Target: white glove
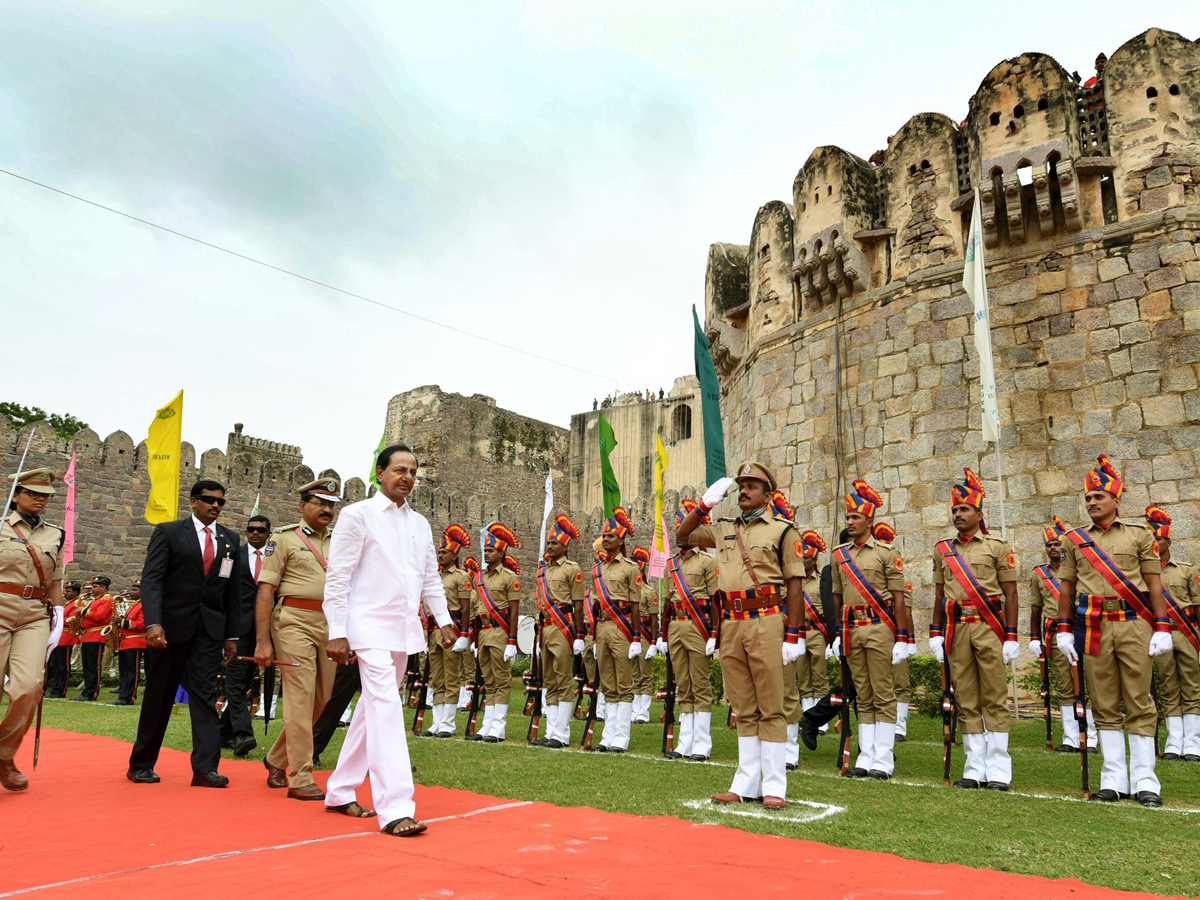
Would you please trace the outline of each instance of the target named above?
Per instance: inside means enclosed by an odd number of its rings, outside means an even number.
[[[1003,642],[1002,653],[1002,659],[1005,665],[1010,664],[1018,658],[1020,653],[1019,643],[1015,640],[1007,640]]]
[[[646,651],[645,657],[646,661],[652,659],[659,654],[658,648],[656,643],[651,643]]]
[[[710,637],[707,641],[705,647],[705,655],[708,657],[712,657],[717,653],[716,638]]]
[[[1042,643],[1036,639],[1031,639],[1028,646],[1029,651],[1034,657],[1038,659],[1042,658],[1043,652]]]
[[[795,643],[790,643],[784,642],[782,652],[783,663],[786,665],[795,661],[806,653],[806,644],[805,640],[800,640]]]
[[[669,652],[669,649],[667,641],[660,638],[656,641],[656,646],[659,654],[666,656]]]
[[[51,653],[56,649],[62,633],[64,621],[63,616],[63,608],[55,606],[51,611],[51,624],[49,637],[47,642],[46,661],[48,661]]]
[[[944,662],[944,636],[935,636],[929,638],[929,648],[935,659],[940,664]]]
[[[628,658],[632,660],[641,655],[641,646],[640,641],[634,641],[629,644]]]
[[[572,651],[574,655],[582,655],[585,650],[585,644],[583,639],[575,639],[572,646]]]
[[[733,478],[727,476],[719,479],[707,488],[702,498],[702,505],[710,509],[714,507],[721,502],[735,483]]]
[[[837,658],[841,658],[841,639],[839,635],[835,639],[832,645],[831,649],[833,657]]]
[[[916,657],[917,653],[917,647],[915,642],[906,642],[906,646],[907,650],[906,654],[908,658]]]
[[[469,646],[470,652],[476,657],[478,657],[478,648],[476,643],[472,642]]]
[[[1075,647],[1074,636],[1071,632],[1061,632],[1056,635],[1056,643],[1059,650],[1068,660],[1072,664],[1076,664],[1078,657]]]
[[[517,654],[517,647],[513,644],[507,644],[503,654],[503,662],[508,663],[515,659]]]
[[[832,645],[827,645],[825,649],[824,655],[826,660],[834,658],[834,650]]]
[[[1170,632],[1155,632],[1152,636],[1149,645],[1149,655],[1152,657],[1160,656],[1171,652],[1173,648],[1173,642]]]
[[[467,650],[469,646],[469,639],[465,636],[460,636],[455,642],[452,648],[452,652],[461,653]]]
[[[907,642],[897,642],[893,644],[892,657],[892,662],[893,666],[898,665],[907,660],[908,656],[907,646]]]

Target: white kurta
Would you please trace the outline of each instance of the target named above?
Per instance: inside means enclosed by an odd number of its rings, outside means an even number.
[[[381,493],[342,509],[330,546],[323,606],[331,640],[344,637],[357,655],[362,691],[335,768],[327,784],[326,806],[340,806],[354,801],[356,790],[370,771],[373,801],[382,829],[399,818],[416,816],[400,686],[409,654],[425,650],[425,637],[418,612],[422,598],[439,625],[451,624],[429,523],[406,504],[398,506]]]

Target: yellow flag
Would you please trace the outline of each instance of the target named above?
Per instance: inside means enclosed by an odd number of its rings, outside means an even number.
[[[150,426],[146,442],[147,452],[147,468],[151,486],[144,515],[145,519],[152,524],[175,520],[178,516],[180,474],[183,395],[182,389],[172,401],[157,411],[156,415]]]
[[[654,511],[655,533],[649,569],[651,577],[663,577],[669,548],[665,533],[664,516],[663,475],[670,461],[659,434],[655,433],[654,473]]]

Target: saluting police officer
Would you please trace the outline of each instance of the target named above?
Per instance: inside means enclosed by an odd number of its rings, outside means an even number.
[[[0,786],[12,792],[27,789],[29,780],[15,767],[14,758],[42,697],[46,658],[50,648],[56,646],[62,626],[62,549],[66,532],[44,520],[42,515],[53,493],[54,472],[42,467],[9,476],[9,481],[16,481],[12,502],[0,527],[0,673],[7,673],[7,681],[0,684],[0,700],[7,693],[9,706],[0,724]]]
[[[1115,802],[1133,795],[1139,805],[1161,807],[1160,785],[1155,773],[1154,736],[1158,714],[1150,692],[1152,673],[1151,658],[1170,652],[1173,644],[1160,581],[1161,568],[1151,533],[1142,522],[1127,525],[1118,518],[1123,479],[1105,455],[1099,455],[1099,465],[1086,475],[1084,501],[1091,523],[1066,533],[1063,543],[1064,553],[1059,573],[1060,587],[1056,643],[1073,664],[1082,663],[1089,700],[1093,707],[1103,761],[1100,790],[1090,796],[1097,802]],[[1126,766],[1125,736],[1129,743],[1129,760]]]
[[[313,781],[313,725],[329,698],[336,666],[327,654],[328,628],[323,609],[325,576],[339,486],[337,479],[323,478],[298,488],[302,521],[277,529],[264,550],[264,563],[258,579],[255,662],[261,666],[271,665],[273,658],[285,663],[300,663],[300,667],[280,666],[283,685],[283,728],[264,759],[269,788],[287,788],[287,797],[304,801],[324,800],[325,794]]]
[[[805,631],[802,592],[803,546],[791,523],[770,513],[770,496],[777,488],[773,473],[759,462],[743,463],[737,475],[739,516],[710,525],[700,525],[701,517],[719,503],[734,483],[734,478],[721,478],[707,489],[700,504],[685,517],[677,532],[677,540],[715,549],[721,595],[720,658],[725,687],[737,722],[739,763],[729,791],[712,796],[715,803],[731,803],[762,796],[765,809],[786,808],[786,725],[784,711],[784,667],[805,653]]]
[[[1197,622],[1197,612],[1200,608],[1200,582],[1195,568],[1172,558],[1170,533],[1171,517],[1160,506],[1149,506],[1146,511],[1147,523],[1155,538],[1162,569],[1162,588],[1171,627],[1172,649],[1154,659],[1160,678],[1160,692],[1167,732],[1167,739],[1160,758],[1165,761],[1185,760],[1200,763],[1200,629]]]
[[[929,647],[940,664],[948,653],[965,759],[963,777],[953,783],[958,788],[1008,791],[1012,776],[1012,760],[1008,751],[1010,715],[1005,696],[1007,665],[1018,657],[1017,625],[1016,560],[1010,544],[987,533],[983,514],[984,488],[970,468],[965,468],[965,482],[951,487],[951,517],[958,534],[952,541],[940,541],[935,548],[933,574],[935,597]]]

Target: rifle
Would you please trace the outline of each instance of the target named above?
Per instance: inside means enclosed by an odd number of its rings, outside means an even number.
[[[484,681],[478,658],[476,656],[476,669],[475,680],[472,686],[472,696],[468,711],[468,718],[465,729],[464,740],[474,739],[478,716],[485,692]]]
[[[662,754],[668,758],[673,749],[674,738],[676,686],[671,658],[669,652],[666,656],[666,695],[664,701],[663,721]]]
[[[406,672],[405,686],[406,694],[406,706],[413,708],[417,707],[418,701],[416,694],[417,689],[423,687],[420,682],[421,677],[419,659],[418,654],[414,654],[409,657]]]
[[[840,729],[839,742],[839,750],[836,763],[838,768],[839,775],[845,776],[850,766],[850,698],[849,693],[851,681],[849,666],[845,654],[845,648],[843,645],[840,657],[840,675],[841,683],[838,696]]]
[[[571,715],[572,720],[579,718],[579,710],[586,690],[589,686],[586,681],[583,657],[583,653],[574,658],[574,666],[573,677],[577,685],[577,694]]]
[[[1083,667],[1083,658],[1080,654],[1076,663],[1072,663],[1072,678],[1075,695],[1074,710],[1076,721],[1079,727],[1080,741],[1082,796],[1085,801],[1091,798],[1087,738],[1087,728],[1085,682]]]
[[[1152,676],[1151,683],[1151,696],[1155,711],[1154,755],[1156,760],[1161,759],[1160,746],[1160,704],[1159,691]]]
[[[427,652],[423,674],[419,682],[418,702],[414,718],[412,731],[415,736],[421,735],[426,711],[428,707],[428,698],[426,686],[429,680],[431,652]]]
[[[955,704],[949,664],[949,656],[948,651],[943,645],[943,658],[941,666],[941,686],[942,692],[941,699],[943,734],[943,783],[948,786],[951,782],[952,749],[955,738]]]
[[[1049,646],[1044,644],[1042,650],[1040,661],[1041,687],[1040,692],[1044,707],[1045,731],[1046,750],[1054,750],[1052,731],[1048,658]]]
[[[533,744],[537,741],[543,712],[542,691],[544,676],[542,668],[543,663],[541,649],[542,626],[539,621],[536,632],[531,665],[531,677],[527,690],[530,694],[530,698],[527,704],[527,714],[531,715],[527,733],[527,744]]]
[[[594,682],[588,686],[591,694],[587,713],[585,720],[585,729],[581,744],[582,749],[586,751],[591,749],[598,707],[600,669],[597,657],[596,661]]]

